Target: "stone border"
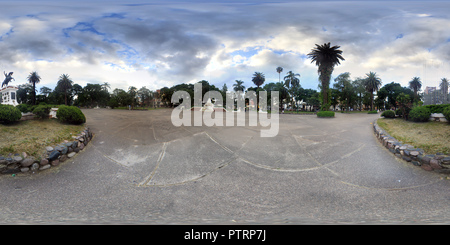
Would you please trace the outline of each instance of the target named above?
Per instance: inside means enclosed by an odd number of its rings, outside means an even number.
[[[93,137],[93,134],[89,128],[85,128],[81,133],[76,136],[71,137],[75,140],[71,142],[66,140],[62,143],[56,146],[48,146],[44,155],[41,160],[36,159],[30,156],[25,153],[12,155],[11,153],[6,157],[0,155],[0,174],[10,174],[30,172],[42,171],[58,165],[68,159],[73,157],[85,147]]]
[[[375,135],[381,143],[384,146],[392,153],[397,157],[411,163],[415,166],[418,166],[425,170],[429,171],[433,171],[441,173],[450,173],[450,156],[440,153],[425,155],[423,150],[419,148],[415,148],[413,145],[404,144],[388,134],[387,132],[377,125],[377,120],[375,120],[373,124],[374,131]]]

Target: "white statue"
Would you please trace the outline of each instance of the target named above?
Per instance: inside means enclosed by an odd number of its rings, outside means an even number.
[[[214,111],[214,104],[212,103],[210,98],[209,97],[203,108],[203,111]]]

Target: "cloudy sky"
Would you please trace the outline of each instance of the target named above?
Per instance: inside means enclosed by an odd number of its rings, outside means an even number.
[[[14,72],[12,85],[24,84],[30,72],[37,71],[42,79],[37,89],[43,86],[54,88],[60,74],[68,74],[74,82],[84,86],[88,83],[111,83],[111,88],[146,87],[153,90],[181,83],[190,83],[205,80],[221,88],[225,82],[230,90],[235,80],[243,80],[246,87],[254,86],[251,81],[254,72],[263,72],[267,82],[277,82],[279,78],[276,67],[280,66],[284,68],[281,78],[289,71],[301,74],[300,81],[304,88],[317,89],[318,81],[317,69],[306,56],[316,44],[330,43],[341,47],[345,61],[334,69],[333,78],[344,72],[350,72],[352,78],[363,77],[370,71],[376,72],[385,84],[394,81],[406,86],[413,76],[422,78],[423,86],[438,86],[440,79],[444,77],[450,78],[450,1],[316,1],[198,0],[194,1],[170,0],[144,1],[140,0],[120,1],[91,0],[87,1],[56,1],[0,1],[0,72]]]

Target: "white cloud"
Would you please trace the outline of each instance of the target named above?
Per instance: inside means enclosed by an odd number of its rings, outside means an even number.
[[[405,86],[412,76],[423,76],[424,86],[437,86],[436,77],[446,77],[445,65],[450,58],[450,37],[447,33],[450,27],[450,19],[447,10],[450,6],[448,2],[346,2],[334,1],[325,3],[314,1],[264,3],[250,1],[246,2],[198,3],[183,4],[165,1],[139,2],[132,4],[128,2],[78,1],[15,2],[2,3],[3,13],[0,17],[0,70],[12,70],[18,84],[24,83],[29,73],[36,70],[42,78],[41,86],[55,84],[60,74],[69,74],[74,81],[83,85],[89,82],[109,82],[112,86],[127,89],[130,85],[155,89],[183,82],[193,82],[205,79],[220,87],[226,82],[231,89],[234,80],[244,80],[247,87],[252,86],[251,79],[253,73],[257,71],[266,74],[266,82],[278,82],[278,73],[274,70],[279,66],[285,67],[283,73],[291,70],[301,74],[301,85],[308,88],[317,88],[317,69],[305,56],[315,45],[330,42],[341,47],[345,61],[335,68],[334,76],[347,71],[352,73],[352,77],[362,76],[370,71],[375,71],[386,83],[394,80]],[[434,63],[444,64],[432,69],[425,64]]]

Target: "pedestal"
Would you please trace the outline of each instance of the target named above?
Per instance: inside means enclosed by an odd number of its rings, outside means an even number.
[[[14,86],[7,86],[0,89],[0,103],[3,104],[7,105],[11,105],[15,106],[19,104],[17,101],[17,92],[18,88]]]

